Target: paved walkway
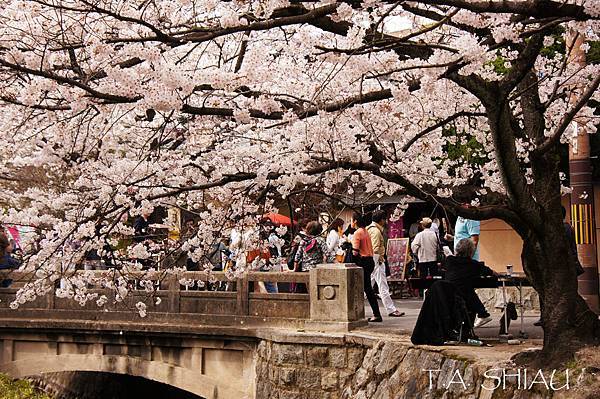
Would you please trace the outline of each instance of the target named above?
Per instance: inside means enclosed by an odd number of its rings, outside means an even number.
[[[366,329],[372,332],[391,334],[408,335],[410,336],[415,325],[423,300],[421,299],[404,299],[400,300],[394,300],[397,308],[401,311],[407,314],[403,317],[388,317],[384,307],[379,300],[380,309],[383,315],[384,323],[371,323]],[[528,333],[529,339],[524,342],[529,341],[538,345],[543,338],[543,331],[541,327],[534,326],[533,323],[539,319],[539,312],[533,311],[526,311],[524,319],[524,330]],[[492,342],[497,341],[500,325],[501,312],[496,311],[491,313],[493,321],[475,330],[478,336],[486,341]],[[515,321],[511,321],[509,332],[516,337],[520,329],[520,317]],[[367,317],[371,317],[372,313],[370,307],[366,303],[365,312]]]

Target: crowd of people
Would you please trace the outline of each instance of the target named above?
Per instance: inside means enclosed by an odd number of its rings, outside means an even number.
[[[387,230],[388,214],[382,210],[376,210],[368,214],[354,213],[349,224],[339,217],[328,223],[308,220],[297,223],[291,220],[286,228],[264,217],[257,226],[259,239],[253,241],[246,236],[257,231],[246,230],[242,233],[231,228],[229,237],[218,239],[200,261],[194,260],[183,250],[182,254],[186,259],[184,264],[188,271],[208,270],[221,271],[234,270],[240,266],[259,271],[274,271],[307,272],[323,263],[353,263],[362,268],[364,275],[364,295],[372,311],[370,322],[383,322],[378,296],[388,317],[404,317],[392,299],[388,283],[389,269],[387,262]],[[476,293],[474,283],[477,278],[495,275],[492,270],[479,261],[479,246],[480,222],[459,216],[452,228],[446,218],[437,218],[433,215],[422,214],[408,229],[408,240],[409,253],[405,267],[404,277],[415,277],[423,279],[441,280],[451,284],[463,300],[469,313],[473,315],[474,327],[479,327],[491,321],[490,315]],[[19,229],[3,226],[0,230],[0,269],[16,269],[20,267]],[[133,245],[166,239],[166,235],[157,235],[150,222],[151,213],[145,212],[132,220],[134,235],[128,239]],[[272,293],[283,292],[306,293],[308,288],[303,284],[295,284],[260,282],[254,289]],[[97,264],[98,268],[119,267],[113,264],[114,256],[105,256],[115,249],[109,247],[102,259],[95,250],[85,255],[86,262]],[[565,233],[569,241],[572,257],[578,258],[572,227],[565,221]],[[198,232],[193,221],[188,221],[181,237],[181,243]],[[230,289],[234,284],[207,284],[204,289]],[[139,260],[145,268],[154,267],[151,259]],[[0,281],[2,287],[10,286],[10,280],[6,279]],[[577,259],[578,275],[584,270]],[[254,247],[248,246],[246,242],[253,242]],[[535,325],[543,324],[540,319]]]
[[[354,213],[348,226],[344,229],[344,220],[337,218],[325,227],[317,221],[306,221],[299,226],[300,231],[291,238],[289,231],[282,235],[277,232],[277,227],[267,221],[261,224],[263,243],[267,246],[250,252],[246,257],[247,265],[259,257],[263,263],[261,270],[272,270],[273,265],[284,265],[283,271],[307,272],[321,263],[354,263],[363,269],[365,297],[372,311],[370,322],[383,322],[382,313],[379,307],[378,295],[388,317],[400,317],[405,314],[398,310],[390,294],[386,264],[386,241],[384,234],[388,217],[384,210],[376,210],[369,214]],[[480,230],[480,222],[459,217],[453,229],[449,228],[447,220],[432,219],[424,215],[418,220],[416,228],[409,229],[410,245],[410,263],[414,265],[412,275],[425,279],[442,278],[456,285],[471,311],[476,315],[475,327],[482,326],[491,320],[490,316],[476,294],[473,282],[476,277],[494,274],[491,270],[478,260],[478,246]],[[267,292],[287,292],[306,293],[306,287],[302,284],[288,286],[266,283],[265,288]],[[225,254],[232,254],[225,245],[221,250]]]
[[[267,219],[261,220],[258,226],[259,240],[254,242],[256,248],[248,248],[249,238],[232,228],[229,239],[216,240],[209,251],[200,262],[187,258],[185,265],[189,271],[211,269],[217,271],[237,268],[241,263],[252,270],[271,271],[307,272],[322,263],[354,263],[364,270],[364,293],[372,312],[371,322],[383,322],[382,313],[379,308],[378,295],[381,300],[385,313],[390,317],[401,317],[405,314],[398,309],[391,297],[388,281],[389,270],[386,266],[386,239],[385,234],[388,217],[384,210],[376,210],[369,214],[354,213],[348,226],[340,217],[325,225],[315,220],[305,221],[285,229]],[[411,262],[414,266],[412,275],[424,278],[444,277],[459,287],[469,306],[478,317],[475,326],[485,324],[490,318],[469,282],[474,276],[487,273],[488,269],[478,262],[478,252],[479,222],[458,217],[453,236],[446,220],[432,219],[424,215],[409,229]],[[5,229],[0,235],[0,269],[13,269],[19,267],[19,263],[12,254],[16,246],[15,241]],[[131,240],[133,244],[150,242],[155,238],[149,220],[151,214],[143,213],[133,220],[134,235]],[[271,293],[282,292],[307,293],[307,287],[303,284],[287,284],[263,282],[254,288]],[[88,262],[103,263],[103,268],[110,267],[110,258],[100,259],[95,252],[85,255]],[[193,221],[186,225],[187,236],[181,236],[184,240],[195,231]],[[226,289],[224,284],[218,284],[211,289]],[[472,253],[465,241],[472,243]],[[148,263],[152,260],[139,260]]]

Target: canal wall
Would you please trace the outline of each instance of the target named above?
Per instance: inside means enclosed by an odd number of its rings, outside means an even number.
[[[496,345],[492,347],[451,346],[437,347],[412,345],[406,336],[387,334],[377,335],[365,332],[327,333],[272,329],[256,331],[256,340],[252,347],[252,362],[247,362],[254,386],[246,395],[234,397],[252,399],[509,399],[594,399],[600,397],[600,358],[595,348],[590,348],[572,364],[569,377],[563,372],[552,374],[552,370],[545,370],[538,374],[533,370],[518,369],[510,360],[514,354],[527,350],[527,346]],[[49,374],[32,377],[36,384],[59,399],[105,399],[114,395],[95,395],[105,391],[107,384],[123,394],[114,376],[75,371]],[[230,385],[239,383],[233,372],[223,362],[221,383]],[[203,395],[205,399],[235,398],[216,390],[208,395]],[[157,396],[184,398],[179,394]],[[157,388],[151,388],[152,393],[157,393]],[[582,372],[584,366],[589,370]],[[150,394],[143,397],[154,397]]]
[[[359,337],[345,336],[346,343],[286,343],[264,340],[258,345],[256,368],[256,399],[431,399],[435,398],[450,399],[583,399],[600,397],[585,387],[596,378],[590,374],[586,376],[579,370],[571,370],[567,390],[565,372],[540,371],[519,369],[509,360],[511,353],[502,353],[502,349],[496,348],[450,347],[416,347],[405,341]]]

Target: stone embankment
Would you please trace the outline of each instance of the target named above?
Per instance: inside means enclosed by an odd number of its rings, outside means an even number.
[[[320,344],[305,342],[285,343],[263,340],[258,347],[256,367],[256,399],[394,399],[411,398],[418,399],[438,398],[449,399],[572,399],[597,398],[580,387],[596,379],[591,373],[582,379],[581,369],[570,370],[568,385],[565,373],[548,371],[526,370],[517,368],[508,360],[517,349],[510,347],[497,348],[449,347],[440,348],[428,347],[416,347],[403,340],[377,340],[354,336],[350,335],[345,336],[346,344]]]

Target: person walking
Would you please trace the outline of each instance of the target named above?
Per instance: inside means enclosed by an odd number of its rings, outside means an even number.
[[[432,221],[430,218],[423,218],[421,223],[423,230],[416,235],[411,245],[411,249],[417,256],[418,262],[417,266],[419,277],[424,278],[439,275],[437,257],[437,250],[439,243],[437,234],[431,229]]]
[[[20,262],[12,257],[11,254],[13,250],[13,244],[6,234],[0,231],[0,269],[16,269],[20,266]]]
[[[377,210],[372,213],[372,223],[367,227],[367,231],[370,237],[373,249],[374,270],[371,276],[370,283],[372,287],[375,282],[378,287],[380,296],[384,306],[390,317],[402,317],[406,313],[398,311],[393,301],[389,292],[389,288],[385,271],[385,244],[383,234],[383,230],[386,223],[386,216],[384,211]]]
[[[370,283],[372,274],[375,266],[373,258],[373,248],[369,234],[366,229],[367,224],[364,215],[358,213],[354,213],[352,219],[352,227],[356,229],[352,237],[352,252],[355,263],[363,269],[363,287],[374,316],[367,320],[371,322],[381,322],[383,321],[380,313],[376,296]]]
[[[134,232],[133,241],[138,243],[147,240],[149,237],[149,218],[152,214],[144,210],[140,215],[136,217],[133,223]]]
[[[2,232],[0,232],[0,270],[5,269],[18,269],[20,266],[20,262],[15,259],[10,255],[13,249],[11,240]],[[13,280],[10,279],[0,279],[0,288],[6,288],[10,286]]]

